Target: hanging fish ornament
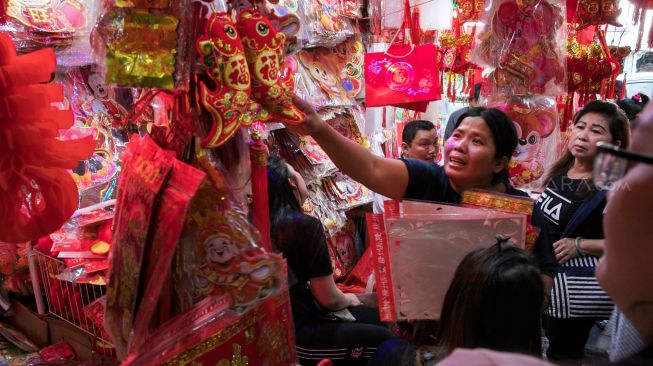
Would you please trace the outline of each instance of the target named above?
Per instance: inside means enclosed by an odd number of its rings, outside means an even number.
[[[293,91],[294,87],[293,78],[280,78],[283,59],[285,35],[272,26],[270,20],[263,16],[259,10],[254,9],[240,11],[238,18],[237,27],[240,34],[251,76],[251,82],[252,98],[270,112],[273,120],[290,124],[298,124],[302,122],[305,116],[292,102]]]
[[[207,136],[203,139],[201,144],[203,148],[214,148],[223,144],[232,137],[241,125],[247,126],[251,124],[254,119],[261,122],[266,122],[270,115],[254,101],[250,97],[251,92],[250,75],[242,43],[235,25],[229,13],[214,13],[207,23],[205,35],[199,38],[196,43],[197,49],[208,72],[208,76],[217,84],[214,91],[201,82],[199,96],[202,104],[209,112],[213,119],[213,124]]]

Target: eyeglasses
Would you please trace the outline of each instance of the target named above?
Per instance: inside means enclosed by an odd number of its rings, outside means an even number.
[[[594,184],[601,189],[612,189],[617,181],[623,178],[632,162],[644,163],[653,165],[653,156],[644,155],[627,150],[605,142],[599,142],[597,145],[598,153],[594,162],[593,175]]]

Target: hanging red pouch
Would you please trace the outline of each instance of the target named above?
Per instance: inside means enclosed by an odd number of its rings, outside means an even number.
[[[395,36],[395,40],[399,33],[405,32],[408,44],[395,43],[393,39],[389,48],[386,52],[365,53],[365,71],[366,105],[369,107],[391,105],[409,109],[424,110],[429,101],[441,99],[441,90],[439,72],[437,66],[437,59],[436,48],[434,44],[414,44],[409,30],[412,26],[410,18],[410,5],[406,0],[403,21]]]

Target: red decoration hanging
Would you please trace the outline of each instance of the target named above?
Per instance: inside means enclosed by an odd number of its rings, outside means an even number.
[[[252,197],[253,201],[252,206],[253,225],[258,229],[261,235],[261,242],[266,250],[272,251],[270,232],[270,224],[268,200],[267,161],[268,152],[261,135],[259,131],[252,132],[250,147],[251,172]]]
[[[81,160],[88,158],[96,148],[92,136],[77,140],[59,141],[59,130],[69,128],[73,124],[72,111],[53,108],[52,103],[63,102],[63,91],[60,85],[48,84],[55,69],[55,56],[52,49],[44,49],[18,57],[15,46],[7,35],[0,33],[0,116],[0,197],[4,198],[0,209],[0,222],[7,223],[0,226],[0,241],[21,242],[37,239],[59,229],[78,207],[78,191],[72,176],[67,170],[75,168]]]
[[[248,126],[255,120],[262,122],[269,120],[269,114],[250,98],[251,92],[251,79],[243,45],[236,26],[229,13],[214,13],[207,22],[204,34],[196,41],[196,47],[209,76],[216,86],[213,91],[203,83],[199,83],[199,99],[204,107],[211,114],[213,121],[211,129],[201,143],[203,148],[214,148],[220,146],[233,136],[241,125]]]
[[[280,75],[283,59],[283,47],[285,40],[285,35],[273,27],[269,20],[258,9],[242,10],[238,16],[237,29],[241,38],[250,72],[252,89],[252,98],[266,108],[272,115],[274,120],[291,124],[300,124],[305,116],[292,102],[294,82],[291,77],[285,78]]]
[[[366,106],[382,106],[389,105],[424,112],[429,101],[441,99],[441,90],[440,79],[436,63],[437,57],[436,47],[433,43],[417,44],[413,38],[414,28],[410,11],[410,1],[404,0],[404,16],[401,26],[397,31],[386,52],[365,53]],[[395,42],[400,34],[406,34],[408,44],[403,44],[399,41]]]
[[[590,25],[597,25],[608,24],[617,27],[623,26],[617,21],[621,11],[618,0],[578,0],[577,12],[576,13],[579,23],[578,29],[582,29]]]
[[[457,0],[456,3],[458,6],[458,15],[457,17],[460,24],[467,22],[473,22],[478,21],[483,11],[485,0]]]
[[[636,44],[635,51],[639,51],[641,47],[642,40],[644,28],[644,19],[645,19],[647,10],[653,9],[653,0],[630,0],[635,7],[633,19],[633,24],[635,25],[639,23],[640,27]],[[653,25],[651,25],[649,29],[648,38],[648,47],[653,49]]]

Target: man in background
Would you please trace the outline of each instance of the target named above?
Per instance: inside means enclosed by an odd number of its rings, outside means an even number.
[[[435,127],[432,122],[424,120],[415,120],[406,124],[403,129],[401,146],[402,154],[401,153],[402,158],[409,158],[423,160],[429,162],[434,162],[438,152],[437,139],[437,135]]]

